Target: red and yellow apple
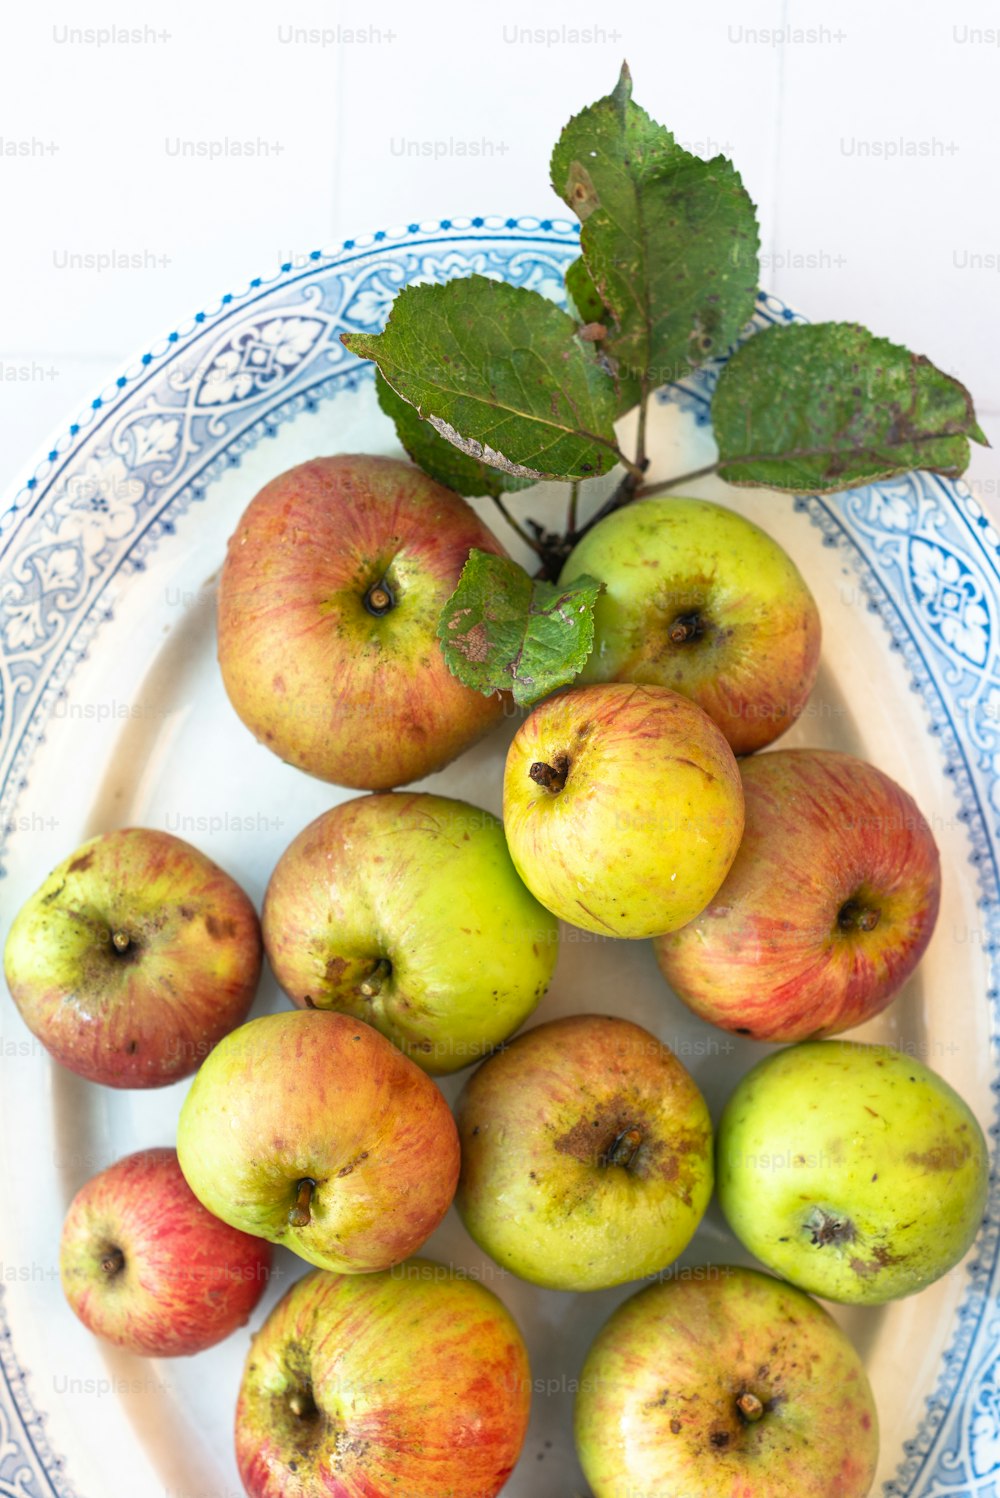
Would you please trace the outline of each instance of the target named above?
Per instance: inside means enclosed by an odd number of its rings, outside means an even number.
[[[181,1110],[177,1141],[180,1163],[190,1187],[208,1209],[233,1226],[291,1248],[310,1263],[342,1272],[367,1272],[395,1265],[413,1253],[438,1225],[451,1203],[458,1177],[459,1147],[455,1124],[444,1097],[428,1076],[370,1026],[341,1014],[319,1010],[296,1010],[260,1017],[232,1032],[210,1055],[197,1074]]]
[[[772,742],[791,725],[804,708],[818,671],[821,639],[820,617],[813,597],[793,561],[769,535],[732,510],[703,500],[671,495],[634,502],[609,514],[580,540],[562,568],[562,584],[586,573],[605,584],[595,606],[595,648],[578,680],[639,682],[672,688],[695,701],[722,730],[736,754],[747,754]]]
[[[60,1250],[60,1271],[64,1293],[75,1314],[93,1333],[135,1354],[160,1357],[196,1353],[217,1343],[246,1322],[266,1287],[272,1254],[270,1244],[224,1224],[200,1204],[184,1180],[173,1148],[156,1148],[128,1155],[86,1183],[74,1197],[64,1222]]]
[[[235,711],[256,737],[284,760],[320,778],[363,789],[388,789],[437,771],[483,735],[503,714],[502,696],[485,696],[461,684],[448,670],[436,636],[439,617],[473,548],[505,556],[500,543],[464,500],[407,463],[374,456],[341,455],[308,461],[271,480],[250,503],[229,543],[218,598],[218,651],[224,684]]]
[[[803,1293],[778,1280],[749,1269],[707,1266],[642,1290],[618,1308],[597,1337],[583,1365],[575,1411],[576,1440],[581,1463],[596,1498],[788,1498],[866,1498],[874,1478],[878,1455],[878,1421],[871,1388],[856,1350],[826,1311]]]
[[[245,1018],[257,988],[262,958],[259,922],[252,903],[237,883],[197,849],[167,832],[130,827],[92,839],[63,861],[17,914],[9,933],[3,958],[7,984],[24,1021],[58,1062],[89,1080],[116,1087],[157,1087],[190,1075],[219,1040]]]
[[[483,1286],[440,1265],[416,1258],[392,1271],[357,1277],[312,1271],[291,1288],[253,1340],[242,1379],[236,1415],[236,1456],[248,1498],[349,1498],[494,1498],[510,1475],[523,1445],[530,1407],[531,1379],[527,1353],[516,1324],[499,1300]]]
[[[545,907],[568,922],[600,935],[640,938],[658,935],[688,923],[710,901],[730,868],[743,833],[743,795],[737,763],[721,731],[695,703],[664,687],[614,683],[566,689],[538,705],[518,730],[508,752],[504,776],[503,819],[512,858],[522,880]]]
[[[934,930],[940,899],[940,860],[932,831],[910,795],[880,770],[850,755],[832,750],[779,750],[741,762],[747,825],[740,849],[721,887],[694,921],[654,942],[661,970],[678,995],[698,1015],[722,1027],[762,1040],[787,1042],[837,1033],[865,1022],[885,1008],[919,962]]]

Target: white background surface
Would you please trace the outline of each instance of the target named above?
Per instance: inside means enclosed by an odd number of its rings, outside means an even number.
[[[988,0],[913,0],[906,8],[879,0],[703,0],[691,6],[644,3],[466,5],[380,0],[349,5],[174,2],[167,6],[33,4],[8,10],[0,53],[0,270],[0,458],[4,483],[29,464],[129,359],[198,310],[297,254],[411,220],[483,213],[566,215],[547,183],[547,155],[568,115],[611,88],[623,55],[631,61],[637,99],[693,150],[731,153],[760,209],[763,245],[762,284],[812,318],[853,318],[926,354],[971,387],[987,433],[1000,448],[1000,197],[996,182],[1000,87],[1000,11]],[[978,450],[969,477],[978,499],[1000,514],[1000,459]],[[219,143],[252,142],[255,154],[211,159],[180,154],[181,143]],[[72,33],[118,26],[143,39],[117,43],[72,40]],[[73,257],[136,256],[137,266],[114,270],[74,266]],[[341,40],[294,40],[288,34],[339,28]]]

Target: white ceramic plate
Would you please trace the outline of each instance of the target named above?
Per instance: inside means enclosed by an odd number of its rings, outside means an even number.
[[[399,452],[374,399],[371,374],[341,348],[340,330],[378,327],[401,284],[482,272],[559,297],[562,271],[577,252],[574,227],[557,221],[480,219],[416,226],[350,243],[226,299],[138,360],[52,448],[0,510],[0,941],[18,905],[82,838],[125,823],[164,828],[197,843],[260,900],[274,862],[301,826],[345,794],[296,772],[256,745],[228,706],[215,663],[214,586],[228,534],[259,485],[299,460],[336,451]],[[999,1076],[992,1037],[999,1005],[989,966],[997,945],[1000,784],[997,536],[964,488],[922,474],[821,500],[731,490],[712,480],[693,488],[756,519],[790,551],[818,599],[826,631],[822,669],[812,703],[784,744],[835,746],[869,758],[910,789],[933,824],[943,855],[946,885],[939,928],[920,971],[888,1013],[859,1033],[906,1047],[944,1075],[991,1127]],[[0,1008],[0,1498],[240,1498],[230,1427],[249,1328],[196,1359],[145,1362],[105,1348],[79,1326],[62,1301],[56,1265],[60,1223],[71,1194],[93,1173],[134,1148],[171,1142],[186,1082],[157,1093],[120,1093],[90,1085],[52,1065],[4,996]],[[866,1359],[879,1404],[884,1448],[875,1492],[898,1495],[1000,1494],[1000,1317],[995,1300],[998,1243],[996,1194],[971,1259],[920,1296],[880,1310],[836,1310]],[[511,1307],[528,1339],[536,1385],[531,1429],[509,1498],[564,1498],[587,1494],[571,1442],[572,1389],[591,1336],[630,1288],[579,1296],[540,1291],[496,1269],[473,1247],[452,1211],[428,1249],[482,1277]],[[736,1079],[764,1050],[696,1022],[661,983],[648,943],[614,943],[566,928],[556,978],[534,1021],[583,1010],[620,1012],[657,1032],[693,1071],[717,1115]],[[652,426],[653,477],[696,469],[714,456],[707,411],[712,375],[660,393]],[[501,767],[513,722],[426,785],[499,811]],[[681,1264],[746,1261],[714,1206]],[[541,519],[561,515],[565,491],[547,484],[517,503]],[[303,1267],[285,1252],[254,1326]],[[762,296],[759,321],[789,319],[787,308]],[[254,1012],[285,1004],[269,977]]]

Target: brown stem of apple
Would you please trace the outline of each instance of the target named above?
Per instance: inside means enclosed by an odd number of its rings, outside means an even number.
[[[386,980],[391,974],[392,970],[391,963],[386,959],[382,958],[377,963],[374,969],[358,986],[359,991],[365,998],[373,998],[379,995]]]
[[[673,644],[686,644],[701,637],[704,632],[704,623],[700,615],[696,612],[676,617],[668,632],[669,638]]]
[[[125,1267],[125,1258],[121,1248],[113,1247],[101,1259],[101,1268],[103,1272],[109,1279],[116,1277]]]
[[[634,1161],[643,1141],[642,1131],[633,1127],[622,1132],[614,1142],[605,1157],[605,1164],[609,1166],[619,1166],[627,1169]]]
[[[297,1194],[295,1204],[290,1210],[288,1216],[289,1225],[295,1227],[304,1227],[309,1225],[311,1220],[311,1213],[310,1209],[316,1182],[311,1178],[304,1178],[297,1183],[296,1190]]]
[[[131,942],[129,935],[122,931],[113,931],[111,939],[116,952],[123,954],[129,949]]]
[[[764,1405],[758,1397],[750,1392],[743,1392],[736,1401],[738,1410],[743,1419],[749,1423],[755,1423],[762,1418],[764,1411]]]
[[[381,617],[388,613],[395,605],[395,599],[384,578],[369,588],[363,599],[364,606],[368,612],[376,617]]]
[[[838,925],[840,930],[846,932],[856,931],[869,932],[875,929],[879,923],[882,912],[876,907],[867,905],[857,900],[848,900],[841,908],[838,914]]]
[[[561,754],[554,757],[553,763],[537,762],[533,763],[529,770],[529,776],[537,784],[553,794],[559,793],[565,786],[569,769],[569,760],[566,755]]]

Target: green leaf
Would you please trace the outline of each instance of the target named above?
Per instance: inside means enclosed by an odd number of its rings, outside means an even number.
[[[420,417],[415,409],[398,395],[377,370],[376,375],[376,392],[380,407],[394,422],[401,445],[412,460],[428,475],[461,495],[470,497],[487,495],[492,497],[533,486],[535,479],[515,477],[471,457],[436,433],[430,423]]]
[[[986,442],[976,420],[971,396],[961,383],[935,367],[929,360],[849,322],[775,325],[754,335],[731,357],[721,374],[712,404],[712,419],[720,454],[720,475],[732,484],[814,493],[833,492],[920,468],[957,478],[969,463],[969,439]]]
[[[604,341],[612,330],[612,316],[604,305],[581,256],[568,267],[565,278],[570,308],[576,314],[583,325],[580,330],[580,337],[594,343],[598,353],[598,359],[607,369],[616,386],[616,417],[625,414],[637,405],[642,394],[639,383],[619,367],[618,361],[608,356]]]
[[[592,344],[579,339],[573,318],[538,293],[479,276],[433,285],[408,285],[396,299],[382,334],[343,334],[342,341],[354,354],[375,360],[384,378],[438,433],[473,458],[518,477],[576,479],[606,473],[620,458],[613,428],[617,399],[615,384],[601,364]]]
[[[552,156],[552,180],[556,191],[582,219],[581,250],[595,290],[613,320],[602,350],[615,361],[621,378],[654,387],[676,380],[729,347],[753,313],[756,294],[759,241],[754,207],[734,167],[722,156],[706,162],[679,147],[669,132],[632,102],[629,71],[625,67],[615,91],[569,121]]]
[[[582,324],[602,323],[606,315],[605,306],[594,284],[583,258],[579,257],[569,265],[565,274],[565,282],[571,311],[575,313]]]
[[[569,121],[552,153],[550,168],[553,189],[584,223],[599,206],[613,220],[627,227],[637,224],[639,190],[645,180],[681,152],[671,133],[631,100],[631,76],[625,64],[613,93],[581,111]]]
[[[449,670],[466,685],[486,695],[499,690],[510,691],[518,705],[529,705],[573,680],[585,663],[594,645],[593,609],[602,584],[585,574],[564,587],[532,578],[513,561],[473,549],[463,569],[457,588],[442,611],[437,631]]]

